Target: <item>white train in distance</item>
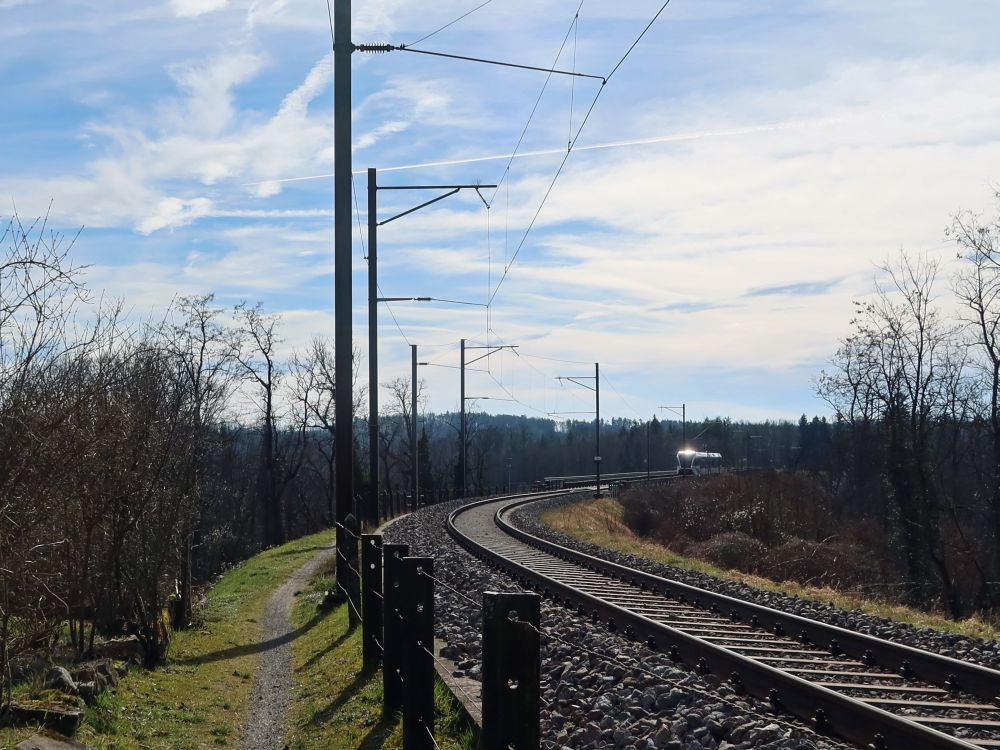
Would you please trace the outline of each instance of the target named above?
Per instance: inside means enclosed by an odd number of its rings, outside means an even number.
[[[722,474],[722,453],[710,452],[703,452],[691,450],[680,450],[676,455],[679,475],[695,475]]]

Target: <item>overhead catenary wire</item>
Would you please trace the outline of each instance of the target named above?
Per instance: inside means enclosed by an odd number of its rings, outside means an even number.
[[[490,312],[494,301],[534,226],[565,166],[607,83],[615,74],[669,4],[671,0],[666,0],[617,62],[607,76],[596,76],[576,72],[576,58],[578,42],[579,17],[584,1],[580,2],[564,37],[551,67],[546,69],[538,67],[412,48],[489,4],[493,0],[486,0],[447,23],[408,45],[400,45],[394,49],[417,53],[547,72],[546,79],[530,113],[513,152],[508,159],[502,175],[489,202],[480,194],[487,209],[487,240],[490,270],[492,264],[490,207],[501,186],[509,174],[511,164],[518,152],[552,75],[557,74],[570,75],[574,82],[571,90],[569,118],[570,134],[565,153],[534,214],[512,255],[508,258],[509,208],[505,229],[505,262],[503,272],[495,288],[492,287],[491,270],[488,276],[488,298],[486,304],[444,299],[434,300],[454,304],[466,304],[486,307],[487,340],[491,329]],[[576,77],[598,79],[602,82],[574,135],[572,130],[575,93],[575,81]],[[566,71],[555,68],[572,32],[574,36],[572,70]],[[352,173],[352,189],[359,234],[363,252],[367,256],[355,181]],[[499,380],[489,373],[491,378],[513,401],[536,412],[546,413],[516,398]],[[393,322],[404,341],[411,344],[392,308],[387,304]],[[327,0],[328,19],[330,23],[331,45],[334,41],[331,5]],[[631,405],[612,387],[617,396],[631,409]],[[509,204],[509,183],[505,192]],[[386,296],[379,287],[379,295]]]
[[[602,375],[602,380],[610,387],[612,391],[627,408],[634,413],[641,422],[643,418],[639,413],[621,394],[614,385],[610,378],[609,379],[605,371]]]
[[[513,159],[517,156],[518,152],[543,96],[551,79],[550,73],[544,81],[519,137],[499,179],[489,202],[492,203],[508,176]],[[567,31],[553,60],[552,67],[554,67],[560,58],[576,19],[585,0],[580,1],[573,19]]]
[[[467,11],[451,21],[443,25],[431,32],[410,43],[406,46],[410,47],[421,43],[434,36],[471,15],[482,8],[490,4],[494,0],[485,0],[485,1]]]
[[[391,306],[387,303],[385,303],[387,309],[397,329],[401,336],[408,345],[412,345],[399,323]],[[380,296],[384,297],[386,296],[382,291],[379,284],[377,282],[376,287]]]
[[[405,45],[399,45],[390,48],[395,50],[464,61],[474,62],[503,67],[548,73],[550,75],[558,75],[599,80],[603,83],[607,80],[602,76],[559,69],[552,67],[548,68],[523,64],[449,53],[412,48]]]
[[[612,70],[604,79],[601,86],[595,95],[567,149],[553,177],[514,252],[494,290],[490,295],[487,303],[491,305],[508,275],[511,268],[531,232],[566,164],[579,138],[607,85],[621,66],[672,0],[666,0],[615,65]]]
[[[507,389],[503,384],[494,377],[492,373],[489,373],[489,376],[493,381],[503,392],[509,396],[512,401],[524,407],[543,415],[547,414],[544,411],[522,401],[514,396],[512,392]]]
[[[567,148],[571,147],[572,139],[573,116],[575,93],[575,77],[571,82],[569,116],[569,123]],[[573,61],[572,69],[575,71],[576,67],[576,59],[578,43],[579,9],[575,16],[573,25],[574,41],[572,62]]]

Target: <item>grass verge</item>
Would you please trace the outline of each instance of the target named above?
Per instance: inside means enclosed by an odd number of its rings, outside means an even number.
[[[174,633],[168,664],[154,671],[136,669],[122,680],[116,693],[105,694],[96,706],[90,707],[76,739],[99,750],[166,749],[177,750],[237,746],[258,658],[257,643],[260,639],[259,619],[271,592],[332,539],[332,532],[320,532],[261,553],[225,574],[207,594],[208,603],[201,613],[202,623],[191,630]],[[0,729],[0,749],[12,747],[33,732],[23,729]]]
[[[825,587],[806,586],[793,582],[779,582],[734,570],[723,569],[701,560],[680,555],[659,544],[640,538],[626,526],[622,519],[623,509],[616,499],[605,498],[575,503],[546,511],[540,519],[554,529],[584,542],[683,569],[707,574],[724,579],[738,581],[762,589],[830,604],[847,610],[860,609],[870,614],[921,627],[928,627],[947,632],[994,640],[1000,635],[1000,628],[977,617],[956,621],[938,613],[923,612],[896,603],[874,599]]]
[[[314,626],[292,644],[294,679],[287,744],[290,749],[323,748],[329,750],[399,750],[403,747],[399,717],[385,720],[381,717],[382,691],[382,672],[361,673],[361,628],[349,629],[347,605],[341,605],[322,616]],[[444,750],[473,750],[476,746],[476,736],[455,699],[443,683],[438,682],[435,689],[435,730],[437,745]],[[311,585],[311,591],[300,597],[293,611],[293,625],[297,627],[316,618],[316,604],[322,593],[333,586],[332,569],[320,570]]]

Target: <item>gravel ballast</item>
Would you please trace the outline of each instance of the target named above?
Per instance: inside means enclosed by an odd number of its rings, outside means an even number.
[[[679,568],[582,542],[541,522],[540,515],[549,509],[580,501],[572,498],[559,497],[529,505],[512,513],[509,517],[514,524],[525,531],[561,545],[656,575],[825,623],[995,669],[1000,669],[1000,643],[926,628],[921,628],[872,615],[860,610],[846,610],[824,603],[755,588],[749,585]]]
[[[622,637],[568,609],[542,601],[542,704],[541,723],[543,746],[548,750],[568,748],[622,748],[626,750],[746,750],[750,748],[830,748],[847,746],[817,735],[786,716],[775,715],[768,705],[677,666],[665,656]],[[458,664],[458,671],[478,680],[481,672],[481,601],[483,591],[518,591],[522,588],[460,548],[447,533],[445,525],[448,513],[466,502],[458,501],[424,508],[386,527],[385,541],[410,544],[410,553],[435,558],[435,636],[448,643],[440,652]]]

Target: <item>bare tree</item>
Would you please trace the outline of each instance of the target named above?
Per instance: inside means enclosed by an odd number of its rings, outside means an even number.
[[[962,319],[981,379],[985,396],[981,416],[987,426],[990,450],[989,463],[985,479],[989,487],[988,522],[992,532],[991,548],[993,552],[992,567],[995,574],[1000,574],[1000,213],[989,222],[970,212],[963,212],[954,216],[946,235],[956,242],[963,263],[954,280],[955,293],[962,306]],[[1000,598],[1000,589],[983,592],[983,599],[994,606]]]
[[[314,473],[325,478],[324,488],[326,493],[328,521],[331,525],[335,517],[335,410],[336,384],[333,347],[327,339],[315,337],[310,343],[306,351],[292,356],[289,366],[292,377],[293,399],[300,404],[303,423],[309,430],[318,430],[322,436],[313,436],[313,446],[322,465],[312,467]],[[366,389],[356,387],[360,364],[360,353],[355,351],[352,379],[354,414],[362,416],[366,397]]]
[[[245,375],[258,389],[261,438],[261,459],[257,485],[260,504],[265,508],[268,521],[265,537],[270,544],[282,544],[286,539],[286,533],[280,451],[278,440],[277,392],[282,370],[277,358],[277,348],[280,342],[277,332],[278,316],[264,313],[261,303],[251,306],[244,302],[235,307],[240,345],[236,352],[235,357]]]
[[[219,434],[210,428],[220,420],[229,402],[237,372],[235,367],[237,348],[234,332],[222,322],[223,309],[213,306],[214,295],[180,297],[174,304],[174,319],[164,324],[159,332],[169,356],[173,358],[179,387],[186,393],[183,406],[191,419],[192,438],[188,445],[186,467],[183,478],[183,492],[190,510],[185,519],[180,580],[180,606],[175,614],[174,626],[180,628],[188,626],[192,612],[192,555],[195,531],[198,527],[203,506],[207,499],[211,478],[207,476],[206,465],[211,441]]]
[[[895,518],[886,526],[899,532],[910,581],[931,583],[953,613],[960,609],[948,563],[942,523],[944,503],[939,478],[942,454],[935,442],[935,430],[956,402],[956,389],[962,381],[963,358],[956,344],[955,329],[942,316],[933,296],[939,268],[936,261],[901,254],[881,267],[888,282],[876,284],[875,298],[858,305],[853,334],[845,340],[834,362],[837,372],[820,377],[819,393],[852,421],[876,422],[884,432],[885,464],[895,508]]]
[[[45,496],[34,498],[32,482],[38,478],[39,460],[66,413],[48,401],[38,384],[51,381],[52,374],[74,345],[68,334],[75,307],[87,297],[80,279],[82,268],[73,265],[68,257],[74,240],[48,230],[47,216],[25,226],[15,214],[0,230],[0,381],[0,705],[11,698],[10,659],[19,642],[36,636],[24,624],[50,622],[55,612],[66,605],[57,594],[50,554],[61,542],[52,526],[52,507]],[[37,406],[49,404],[50,418],[39,423]],[[11,628],[15,617],[23,624],[18,633]]]

